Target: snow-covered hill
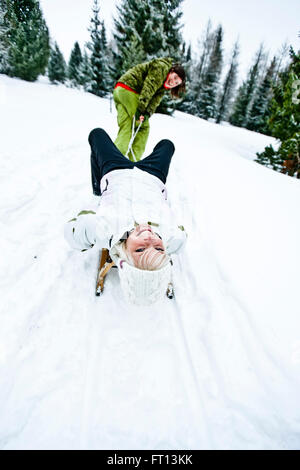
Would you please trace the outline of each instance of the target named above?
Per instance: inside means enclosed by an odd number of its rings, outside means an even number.
[[[155,114],[151,119],[151,130],[146,155],[161,138],[171,138],[176,148],[167,183],[171,203],[189,234],[185,251],[174,260],[176,301],[168,299],[154,307],[137,308],[124,305],[115,270],[108,275],[103,297],[95,298],[94,287],[98,252],[73,252],[63,239],[63,224],[81,210],[95,207],[90,181],[88,134],[93,127],[104,127],[113,139],[117,133],[115,107],[107,100],[42,81],[32,84],[0,75],[1,226],[0,428],[0,449],[300,449],[300,310],[299,306],[300,226],[299,214],[300,192],[299,181],[265,168],[253,162],[256,153],[272,142],[272,138],[226,125],[221,126],[178,112],[172,117]]]

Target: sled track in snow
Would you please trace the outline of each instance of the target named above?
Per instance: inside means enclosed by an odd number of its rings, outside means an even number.
[[[177,380],[183,385],[188,400],[185,404],[192,409],[191,417],[192,421],[191,423],[194,433],[201,448],[214,448],[213,441],[214,443],[213,435],[205,407],[203,393],[200,386],[188,339],[183,322],[180,306],[175,298],[165,305],[171,309],[167,312],[169,325],[172,338],[182,366],[179,371]],[[104,350],[105,346],[103,339],[108,337],[113,331],[114,319],[111,317],[110,330],[106,327],[107,320],[104,315],[98,308],[99,302],[103,302],[103,311],[109,309],[109,303],[114,302],[114,300],[105,295],[95,299],[95,307],[90,317],[89,331],[87,340],[89,344],[86,362],[86,367],[81,415],[80,440],[80,449],[88,449],[90,445],[90,436],[93,431],[93,403],[97,400],[95,383],[100,381],[100,387],[107,387],[103,381],[105,378],[100,376],[108,365],[103,365],[101,361],[104,355],[107,361],[107,351]],[[98,406],[105,407],[105,402]],[[143,322],[142,314],[139,321]],[[115,374],[112,369],[111,374]],[[199,427],[199,420],[201,424]]]
[[[174,309],[176,313],[176,320],[173,325],[175,331],[177,329],[178,340],[179,338],[178,344],[180,344],[181,348],[184,352],[184,355],[186,359],[185,364],[188,366],[186,370],[186,374],[192,376],[192,381],[194,385],[194,393],[192,394],[192,398],[194,402],[193,407],[199,412],[194,414],[194,421],[202,414],[204,420],[206,431],[206,440],[212,444],[213,444],[213,436],[206,411],[202,392],[201,387],[199,383],[190,348],[188,342],[181,316],[180,308],[178,304],[175,299],[174,305]],[[195,422],[195,430],[199,426]]]

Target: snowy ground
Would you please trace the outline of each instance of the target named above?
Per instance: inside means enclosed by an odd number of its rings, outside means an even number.
[[[253,162],[256,153],[274,140],[268,137],[226,125],[221,126],[178,112],[172,117],[156,115],[151,118],[151,132],[146,155],[160,138],[173,139],[176,149],[168,179],[169,198],[189,236],[185,251],[174,260],[176,301],[167,299],[157,307],[129,308],[123,303],[115,272],[109,273],[103,298],[93,295],[98,252],[73,252],[63,239],[63,224],[81,210],[95,207],[90,184],[88,133],[93,127],[104,127],[114,139],[117,131],[115,110],[110,111],[110,102],[79,91],[49,85],[45,80],[32,84],[0,75],[1,181],[0,217],[1,248],[0,412],[0,449],[300,449],[300,310],[299,306],[300,226],[299,214],[300,192],[299,180],[276,173]]]

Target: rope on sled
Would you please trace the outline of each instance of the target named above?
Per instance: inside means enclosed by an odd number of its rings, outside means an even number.
[[[137,161],[133,151],[132,148],[133,143],[136,136],[139,131],[142,124],[142,122],[140,122],[139,127],[138,125],[136,132],[135,129],[135,116],[133,116],[132,127],[132,132],[131,139],[130,139],[127,151],[125,155],[126,158],[129,158],[128,155],[130,151],[132,155],[135,162],[136,161]]]

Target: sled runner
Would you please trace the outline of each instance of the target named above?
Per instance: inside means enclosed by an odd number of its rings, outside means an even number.
[[[112,261],[109,255],[109,250],[105,248],[101,250],[100,254],[98,271],[97,275],[96,290],[96,296],[100,296],[103,291],[104,287],[104,281],[105,277],[109,271],[112,267],[116,267],[115,263]]]
[[[97,275],[96,288],[95,292],[96,296],[100,296],[103,292],[104,288],[104,282],[105,278],[109,271],[113,267],[117,267],[110,257],[109,254],[109,249],[103,248],[100,253],[98,271]],[[170,282],[168,285],[166,294],[168,298],[172,299],[174,297],[174,293],[173,284]]]

